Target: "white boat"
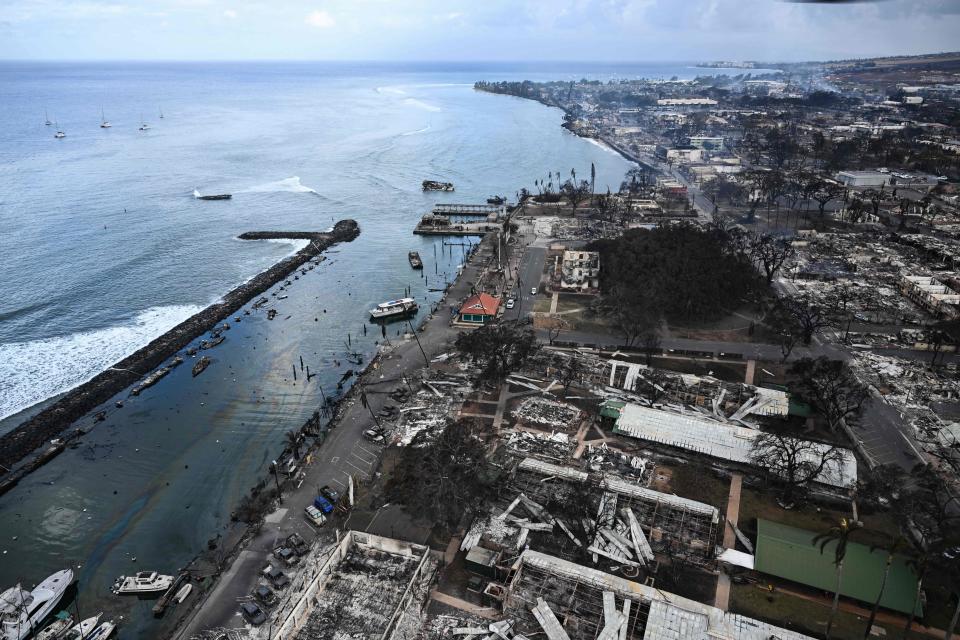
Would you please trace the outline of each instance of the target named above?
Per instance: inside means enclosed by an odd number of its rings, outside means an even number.
[[[98,625],[102,612],[95,616],[84,620],[72,628],[61,640],[86,640]]]
[[[55,124],[57,130],[54,136],[55,138],[60,139],[65,138],[66,136],[65,132],[64,132],[60,129],[58,124]]]
[[[145,594],[163,591],[169,589],[174,580],[174,576],[163,575],[150,571],[144,571],[128,577],[121,576],[114,586],[114,593],[119,595],[134,594]]]
[[[35,636],[35,640],[55,640],[64,635],[73,625],[73,618],[69,615],[63,618],[59,618],[55,620]]]
[[[150,129],[149,124],[144,121],[143,122],[142,114],[141,116],[141,126],[139,127],[139,131],[146,131]]]
[[[105,128],[109,128],[112,126],[110,122],[106,120],[106,119],[102,108],[101,111],[101,121],[100,128],[107,129]]]
[[[370,310],[370,315],[375,319],[407,314],[417,310],[418,306],[414,298],[403,298],[401,299],[393,300],[378,304],[376,308]]]
[[[190,594],[192,590],[192,584],[188,583],[180,588],[175,595],[174,600],[177,604],[181,604]]]
[[[68,569],[54,573],[39,584],[31,591],[24,590],[19,584],[0,594],[0,639],[5,640],[22,640],[38,629],[41,622],[49,615],[60,600],[67,588],[73,582],[73,571]]]
[[[106,621],[98,626],[93,632],[83,638],[83,640],[105,640],[112,634],[116,627],[116,625],[111,621]]]

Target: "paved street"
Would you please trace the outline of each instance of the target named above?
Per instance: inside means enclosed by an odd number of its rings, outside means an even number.
[[[375,471],[382,449],[363,438],[362,433],[374,425],[370,410],[363,407],[355,388],[347,397],[341,418],[319,449],[304,461],[305,477],[296,488],[286,488],[282,506],[267,517],[259,534],[250,542],[223,576],[201,609],[188,624],[182,627],[178,637],[187,638],[201,630],[220,627],[231,628],[244,627],[244,622],[237,611],[238,602],[247,598],[259,581],[260,573],[272,560],[271,553],[277,542],[294,532],[299,533],[310,543],[322,535],[332,537],[331,527],[339,526],[332,521],[322,533],[305,520],[303,509],[312,502],[319,486],[328,485],[339,491],[346,491],[349,476],[360,482],[368,480]],[[384,351],[377,369],[369,371],[362,380],[371,410],[375,413],[391,400],[385,393],[405,384],[401,373],[415,371],[424,366],[424,357],[416,341],[411,337],[394,343]],[[481,272],[481,266],[491,259],[490,243],[484,242],[466,267],[462,276],[450,289],[434,317],[426,321],[419,336],[424,352],[431,358],[445,351],[458,332],[450,323],[449,307],[469,295]],[[390,535],[400,526],[410,527],[400,514],[385,510],[376,515],[363,529]]]

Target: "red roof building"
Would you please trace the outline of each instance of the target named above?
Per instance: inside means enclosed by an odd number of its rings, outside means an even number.
[[[482,293],[472,296],[466,300],[460,308],[459,313],[459,321],[464,323],[473,324],[485,324],[495,319],[500,303],[500,299],[485,293]]]

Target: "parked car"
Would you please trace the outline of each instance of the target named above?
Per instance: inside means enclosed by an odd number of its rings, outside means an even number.
[[[299,557],[294,550],[284,545],[282,545],[274,549],[273,553],[274,557],[281,561],[288,566],[296,565],[299,561]]]
[[[339,501],[341,496],[337,491],[333,489],[328,485],[325,485],[320,488],[320,493],[329,500],[332,504],[336,505]]]
[[[314,502],[313,506],[315,507],[325,514],[328,514],[332,512],[334,508],[332,504],[322,495],[319,495],[314,498]]]
[[[256,604],[252,602],[245,602],[240,605],[240,611],[245,620],[254,626],[258,626],[264,623],[267,618],[265,612]]]
[[[507,300],[506,304],[506,308],[509,309],[513,309],[515,305],[515,300],[511,298]]]
[[[382,443],[386,438],[379,432],[372,429],[368,429],[363,432],[363,437],[369,441],[376,443]]]
[[[319,527],[323,526],[326,521],[324,514],[319,509],[313,505],[308,505],[305,509],[306,519],[312,524]]]
[[[264,577],[270,582],[275,589],[282,589],[290,583],[289,579],[279,568],[269,564],[263,572]]]
[[[537,295],[538,289],[535,287],[531,289],[531,295]]]
[[[253,591],[253,596],[265,606],[270,607],[274,605],[277,601],[276,595],[270,587],[266,585],[260,585]]]
[[[294,532],[289,535],[286,540],[287,546],[293,549],[299,556],[304,556],[309,549],[309,545],[299,533]]]

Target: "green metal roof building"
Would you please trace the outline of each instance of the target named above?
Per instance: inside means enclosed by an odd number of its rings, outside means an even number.
[[[765,520],[758,519],[755,567],[757,571],[833,593],[836,583],[836,568],[833,562],[836,542],[829,542],[822,553],[812,542],[817,533]],[[844,562],[840,594],[872,606],[880,590],[887,553],[883,548],[872,551],[865,545],[850,541]],[[917,586],[917,578],[902,556],[898,556],[893,560],[880,606],[907,614],[913,604]],[[922,615],[921,604],[917,604],[917,615]]]

